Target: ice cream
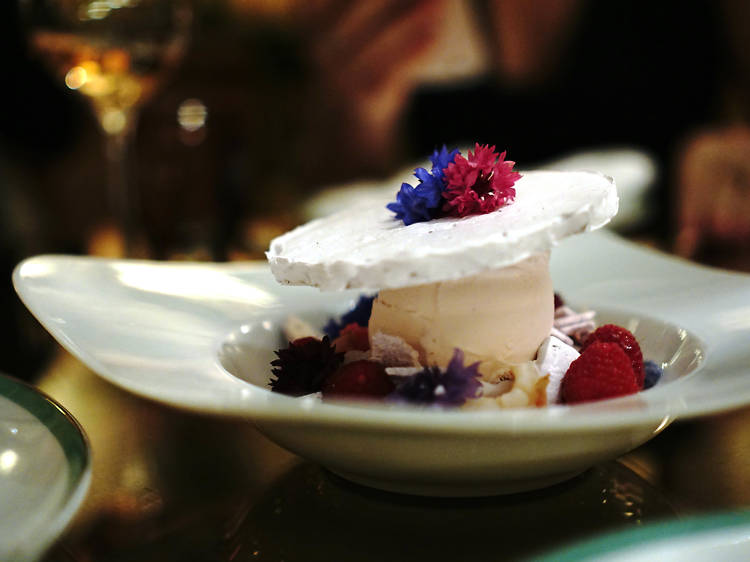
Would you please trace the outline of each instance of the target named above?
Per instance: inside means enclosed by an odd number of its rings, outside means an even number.
[[[370,337],[380,332],[400,337],[419,352],[421,364],[445,366],[450,360],[456,347],[462,349],[468,358],[490,358],[509,365],[532,360],[543,340],[549,335],[553,320],[554,307],[552,282],[549,272],[549,253],[534,255],[516,264],[459,279],[396,289],[382,290],[374,302],[369,325]]]

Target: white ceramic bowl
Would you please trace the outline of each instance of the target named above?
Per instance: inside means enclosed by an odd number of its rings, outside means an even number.
[[[90,481],[90,455],[87,441],[78,423],[58,404],[31,386],[0,374],[0,559],[7,562],[36,560],[64,530],[84,498]]]
[[[690,417],[729,409],[750,403],[750,277],[700,267],[630,244],[606,231],[571,238],[552,252],[552,276],[558,290],[573,303],[602,310],[600,321],[613,320],[633,330],[643,345],[644,355],[665,365],[665,378],[657,387],[633,396],[581,405],[485,412],[424,410],[419,408],[322,402],[279,395],[267,389],[273,351],[282,345],[279,323],[291,312],[322,324],[329,315],[346,310],[357,296],[353,293],[321,293],[311,288],[279,286],[263,264],[198,264],[103,260],[83,257],[41,256],[22,262],[14,273],[15,288],[28,307],[61,344],[109,381],[140,395],[191,410],[252,419],[269,438],[353,481],[393,491],[432,495],[482,495],[530,489],[561,481],[601,461],[617,457],[654,436],[677,417]]]

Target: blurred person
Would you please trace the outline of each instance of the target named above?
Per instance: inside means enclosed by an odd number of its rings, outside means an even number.
[[[440,144],[459,145],[479,140],[507,149],[510,158],[528,167],[579,149],[620,146],[642,148],[657,158],[662,172],[657,230],[677,232],[678,251],[693,256],[703,239],[736,240],[750,235],[750,215],[744,187],[746,174],[736,166],[750,161],[750,134],[746,125],[724,126],[727,88],[739,86],[739,104],[747,108],[747,54],[750,6],[739,0],[648,1],[642,0],[489,0],[466,3],[459,0],[425,0],[362,2],[319,0],[307,3],[300,16],[310,59],[318,80],[311,129],[319,150],[311,149],[311,161],[320,169],[384,173],[402,158],[421,158]],[[474,19],[468,38],[481,41],[487,64],[482,72],[453,83],[425,84],[422,69],[443,52],[438,48],[457,3],[467,6]]]
[[[332,174],[378,173],[389,167],[402,148],[397,144],[402,137],[399,130],[409,100],[418,86],[421,68],[429,63],[442,19],[445,15],[445,2],[441,0],[363,1],[316,0],[301,3],[297,18],[299,32],[311,66],[312,94],[308,100],[309,120],[305,125],[310,137],[308,144],[313,150],[311,161],[316,169],[313,175],[330,166]],[[336,158],[322,166],[316,164],[330,146],[335,146]],[[316,145],[316,139],[326,139],[328,147]],[[333,178],[315,177],[316,181],[326,181]]]
[[[687,140],[677,163],[676,180],[679,187],[677,217],[679,229],[676,234],[675,249],[678,254],[687,257],[698,256],[705,260],[716,261],[731,259],[731,256],[723,255],[726,246],[748,252],[750,248],[750,128],[742,124],[697,132]],[[741,262],[733,266],[745,268]],[[711,257],[712,253],[723,254]]]
[[[675,249],[681,255],[688,257],[698,255],[706,260],[715,251],[725,248],[739,247],[741,253],[737,267],[748,268],[741,255],[750,255],[750,128],[747,123],[750,116],[750,4],[741,0],[723,1],[726,30],[733,72],[725,82],[723,101],[729,124],[716,124],[690,134],[678,152],[676,171],[678,214],[678,226]]]

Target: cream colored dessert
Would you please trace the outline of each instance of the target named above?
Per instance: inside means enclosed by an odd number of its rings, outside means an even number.
[[[517,364],[534,358],[541,342],[549,335],[552,326],[554,310],[552,282],[549,271],[549,253],[534,255],[514,265],[455,280],[380,291],[373,305],[369,326],[370,338],[381,332],[400,337],[419,353],[420,364],[445,366],[450,360],[456,347],[461,348],[468,357],[491,358],[509,365]]]
[[[446,217],[406,225],[396,219],[390,210],[370,202],[309,223],[272,240],[267,256],[273,274],[280,283],[314,286],[326,291],[356,288],[379,290],[368,325],[371,358],[399,371],[399,376],[426,366],[446,367],[458,348],[467,362],[480,361],[479,372],[483,378],[484,396],[474,407],[489,403],[495,407],[518,407],[551,403],[546,387],[555,395],[564,362],[569,363],[575,351],[564,343],[549,340],[554,320],[554,291],[549,269],[550,250],[558,241],[570,235],[595,229],[604,225],[617,213],[618,201],[614,180],[596,172],[544,172],[526,172],[514,185],[516,194],[514,202],[489,213],[458,218]]]

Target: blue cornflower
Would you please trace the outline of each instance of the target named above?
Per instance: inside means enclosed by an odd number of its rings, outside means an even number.
[[[323,327],[323,331],[331,340],[335,340],[339,336],[341,329],[352,323],[355,323],[361,326],[367,326],[371,314],[373,301],[377,295],[361,295],[354,307],[343,315],[338,320],[334,318],[329,319],[328,323]]]
[[[437,204],[434,203],[435,197],[434,192],[430,185],[420,184],[414,187],[404,181],[396,197],[396,202],[389,203],[386,207],[391,211],[395,213],[395,218],[404,222],[407,226],[417,222],[430,221],[432,218],[433,211],[439,208],[440,201],[438,192]],[[416,171],[423,170],[427,173],[422,167]]]
[[[445,188],[443,169],[448,166],[459,152],[456,148],[449,152],[444,144],[440,151],[435,150],[430,159],[432,163],[431,171],[421,167],[415,169],[414,175],[419,181],[415,188],[407,182],[402,183],[401,187],[396,197],[396,202],[388,203],[387,208],[396,214],[396,219],[403,221],[405,225],[432,220],[438,216],[442,202],[442,194]]]
[[[444,178],[444,170],[454,159],[457,154],[459,154],[459,149],[454,149],[449,152],[444,144],[440,151],[436,150],[434,152],[430,159],[433,165],[432,170],[432,175],[441,180]]]
[[[481,388],[478,369],[479,363],[463,366],[464,354],[460,349],[455,349],[453,357],[444,371],[437,367],[427,367],[421,371],[410,376],[400,383],[390,396],[392,400],[424,405],[460,406],[469,398],[477,398]]]

